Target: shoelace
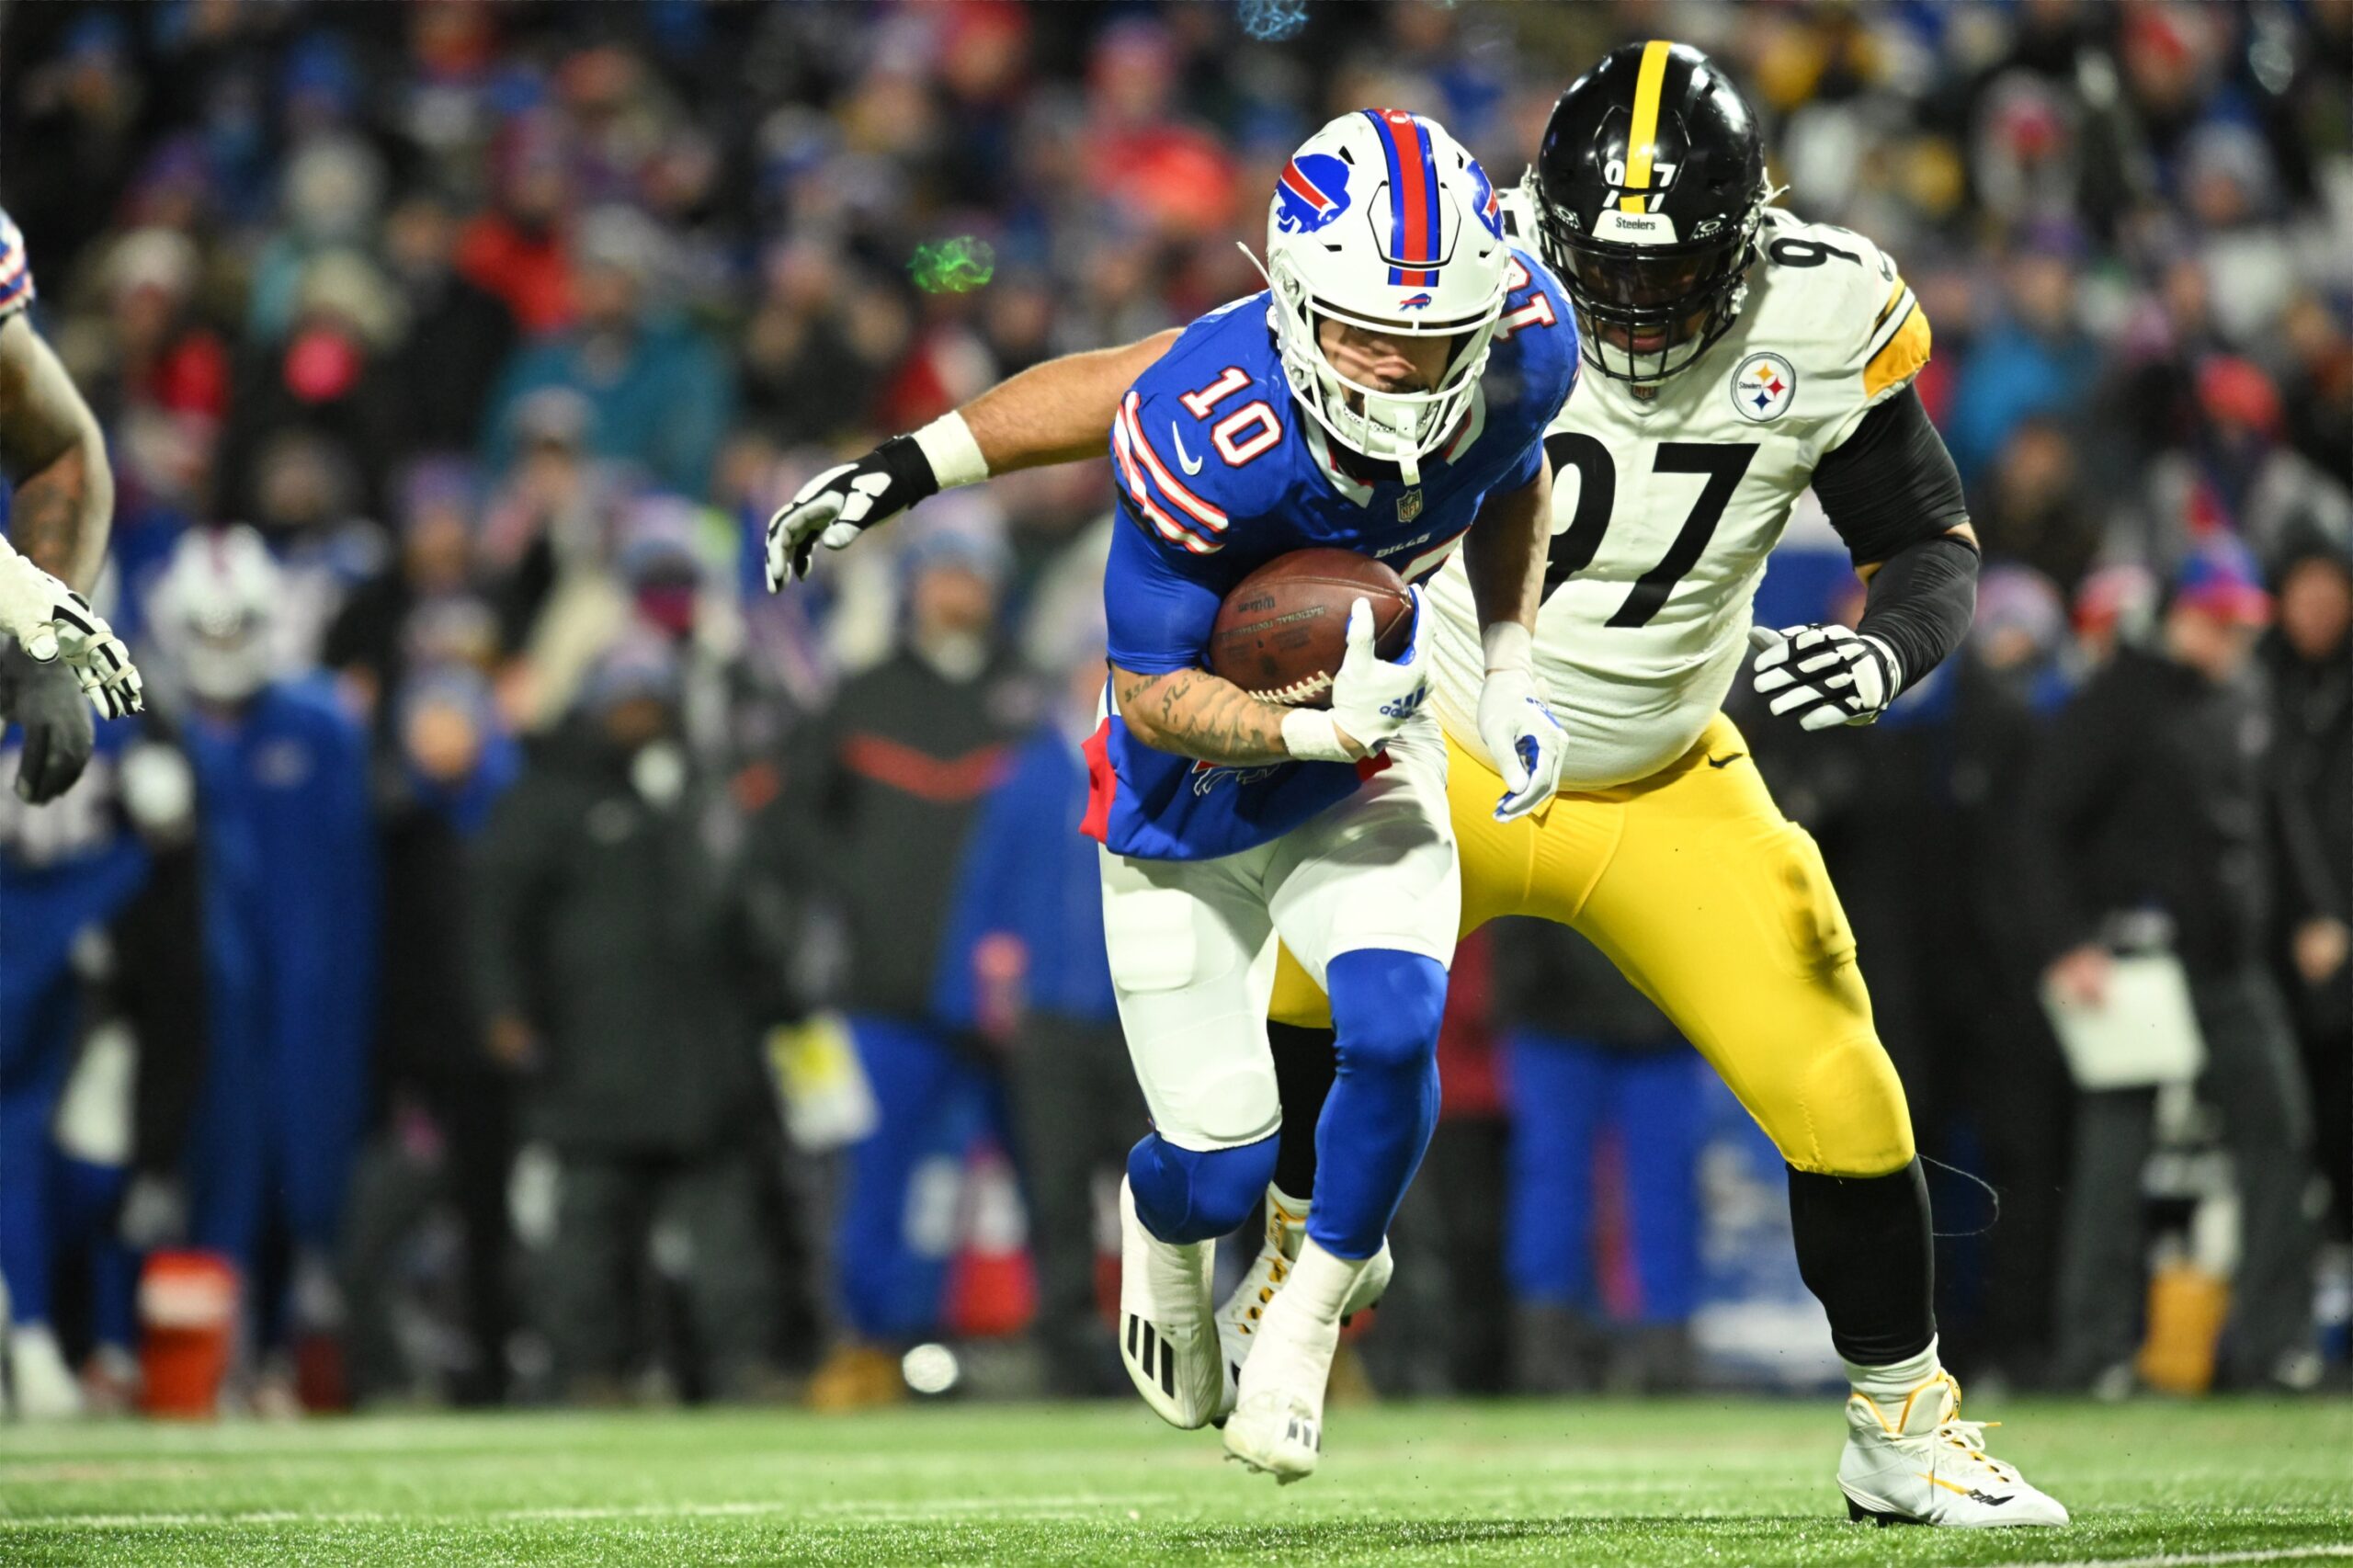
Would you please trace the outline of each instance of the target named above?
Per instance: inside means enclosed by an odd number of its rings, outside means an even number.
[[[1938,1425],[1934,1436],[1938,1444],[1957,1449],[1973,1462],[1988,1470],[1997,1478],[2006,1483],[2017,1483],[2021,1479],[2016,1470],[1991,1457],[1985,1450],[1984,1432],[2002,1423],[1961,1420],[1957,1415]]]

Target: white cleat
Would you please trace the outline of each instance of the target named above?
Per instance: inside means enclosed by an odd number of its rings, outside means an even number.
[[[1221,1346],[1231,1374],[1237,1381],[1253,1346],[1262,1316],[1288,1278],[1305,1239],[1308,1206],[1288,1199],[1270,1187],[1267,1196],[1267,1224],[1263,1245],[1241,1281],[1218,1311],[1216,1322]],[[1394,1262],[1386,1240],[1358,1278],[1341,1311],[1343,1327],[1358,1312],[1379,1306],[1394,1273]],[[1230,1413],[1230,1406],[1219,1411],[1212,1424],[1221,1424]]]
[[[1984,1452],[1984,1428],[1991,1424],[1959,1420],[1961,1391],[1949,1373],[1939,1372],[1891,1408],[1856,1391],[1846,1407],[1849,1431],[1837,1474],[1852,1520],[1885,1525],[1910,1524],[1959,1528],[2067,1525],[2071,1519],[2063,1505],[2025,1481],[2017,1470]]]
[[[1161,1418],[1182,1429],[1197,1429],[1222,1416],[1233,1403],[1233,1377],[1219,1348],[1211,1297],[1214,1243],[1178,1244],[1161,1241],[1141,1224],[1129,1184],[1123,1178],[1120,1189],[1121,1259],[1120,1349],[1122,1361],[1138,1392]]]
[[[1324,1394],[1340,1332],[1339,1310],[1371,1263],[1337,1259],[1309,1240],[1290,1270],[1293,1277],[1264,1307],[1251,1336],[1252,1348],[1238,1379],[1234,1410],[1224,1425],[1223,1438],[1227,1451],[1255,1471],[1268,1472],[1285,1485],[1312,1474],[1319,1462]]]
[[[51,1330],[43,1324],[18,1325],[6,1333],[7,1361],[14,1412],[18,1419],[29,1421],[73,1419],[84,1414],[81,1385],[66,1362]]]

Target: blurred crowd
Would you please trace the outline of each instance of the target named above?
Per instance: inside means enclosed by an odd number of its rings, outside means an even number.
[[[2019,1381],[2129,1392],[2204,1281],[2242,1278],[2226,1340],[2294,1349],[2219,1375],[2305,1387],[2343,1344],[2353,1108],[2353,6],[2337,0],[1570,6],[416,4],[392,7],[174,0],[12,10],[0,62],[0,199],[28,239],[37,319],[105,423],[120,495],[102,606],[149,671],[152,715],[108,726],[85,783],[40,811],[0,794],[0,1240],[15,1407],[28,1415],[131,1403],[172,1330],[226,1336],[224,1399],[269,1408],[396,1400],[886,1399],[954,1376],[915,1345],[1029,1343],[1028,1385],[1086,1394],[1120,1386],[1100,1319],[1104,1198],[1143,1120],[1109,1006],[1079,751],[1101,673],[1106,465],[1034,472],[937,499],[779,598],[761,590],[761,525],[807,476],[1041,359],[1175,324],[1257,285],[1242,256],[1281,159],[1330,114],[1374,103],[1435,114],[1502,177],[1523,167],[1556,93],[1622,39],[1673,35],[1721,56],[1763,111],[1786,204],[1869,233],[1902,263],[1937,335],[1920,391],[1960,462],[1987,558],[1972,642],[1871,730],[1785,737],[1745,717],[1786,810],[1823,840],[1938,1181],[1948,1356]],[[1444,1059],[1448,1117],[1399,1233],[1398,1329],[1363,1340],[1375,1384],[1400,1391],[1677,1387],[1707,1375],[1706,1297],[1721,1282],[1708,1074],[1668,1024],[1566,933],[1510,923],[1464,952]],[[2038,1002],[2045,983],[2095,994],[2121,915],[2154,915],[2191,973],[2212,1064],[2203,1094],[2077,1093]],[[1759,598],[1776,625],[1853,610],[1836,538],[1802,510]]]

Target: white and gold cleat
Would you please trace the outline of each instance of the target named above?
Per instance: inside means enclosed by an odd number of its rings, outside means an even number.
[[[1222,1427],[1227,1451],[1255,1471],[1268,1472],[1285,1485],[1312,1474],[1319,1464],[1325,1391],[1339,1341],[1341,1311],[1371,1261],[1338,1259],[1311,1239],[1304,1241],[1282,1287],[1263,1308],[1251,1336],[1252,1347],[1238,1377],[1234,1410]]]
[[[1961,1391],[1950,1374],[1939,1371],[1892,1406],[1856,1390],[1846,1406],[1849,1429],[1837,1476],[1852,1520],[1884,1525],[1911,1524],[1957,1528],[2066,1525],[2071,1521],[2063,1506],[2023,1479],[2015,1468],[1990,1456],[1984,1449],[1984,1430],[1993,1424],[1960,1420]]]
[[[1238,1285],[1217,1312],[1217,1331],[1231,1376],[1237,1381],[1254,1344],[1262,1317],[1288,1278],[1304,1241],[1309,1206],[1270,1186],[1266,1197],[1267,1222],[1261,1248]],[[1378,1307],[1394,1274],[1394,1262],[1386,1241],[1358,1277],[1341,1311],[1343,1327],[1358,1312]],[[1219,1412],[1212,1424],[1222,1424],[1231,1407]]]
[[[1139,1220],[1129,1184],[1123,1178],[1120,1195],[1121,1245],[1120,1354],[1132,1383],[1150,1407],[1165,1421],[1182,1429],[1197,1429],[1222,1416],[1233,1405],[1233,1377],[1220,1348],[1211,1293],[1214,1243],[1175,1244],[1154,1236]]]

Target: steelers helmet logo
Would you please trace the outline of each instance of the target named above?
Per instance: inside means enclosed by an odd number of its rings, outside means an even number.
[[[1797,378],[1793,368],[1786,358],[1775,353],[1761,352],[1744,358],[1733,376],[1730,390],[1733,403],[1743,418],[1757,423],[1771,421],[1788,411],[1793,402]]]

